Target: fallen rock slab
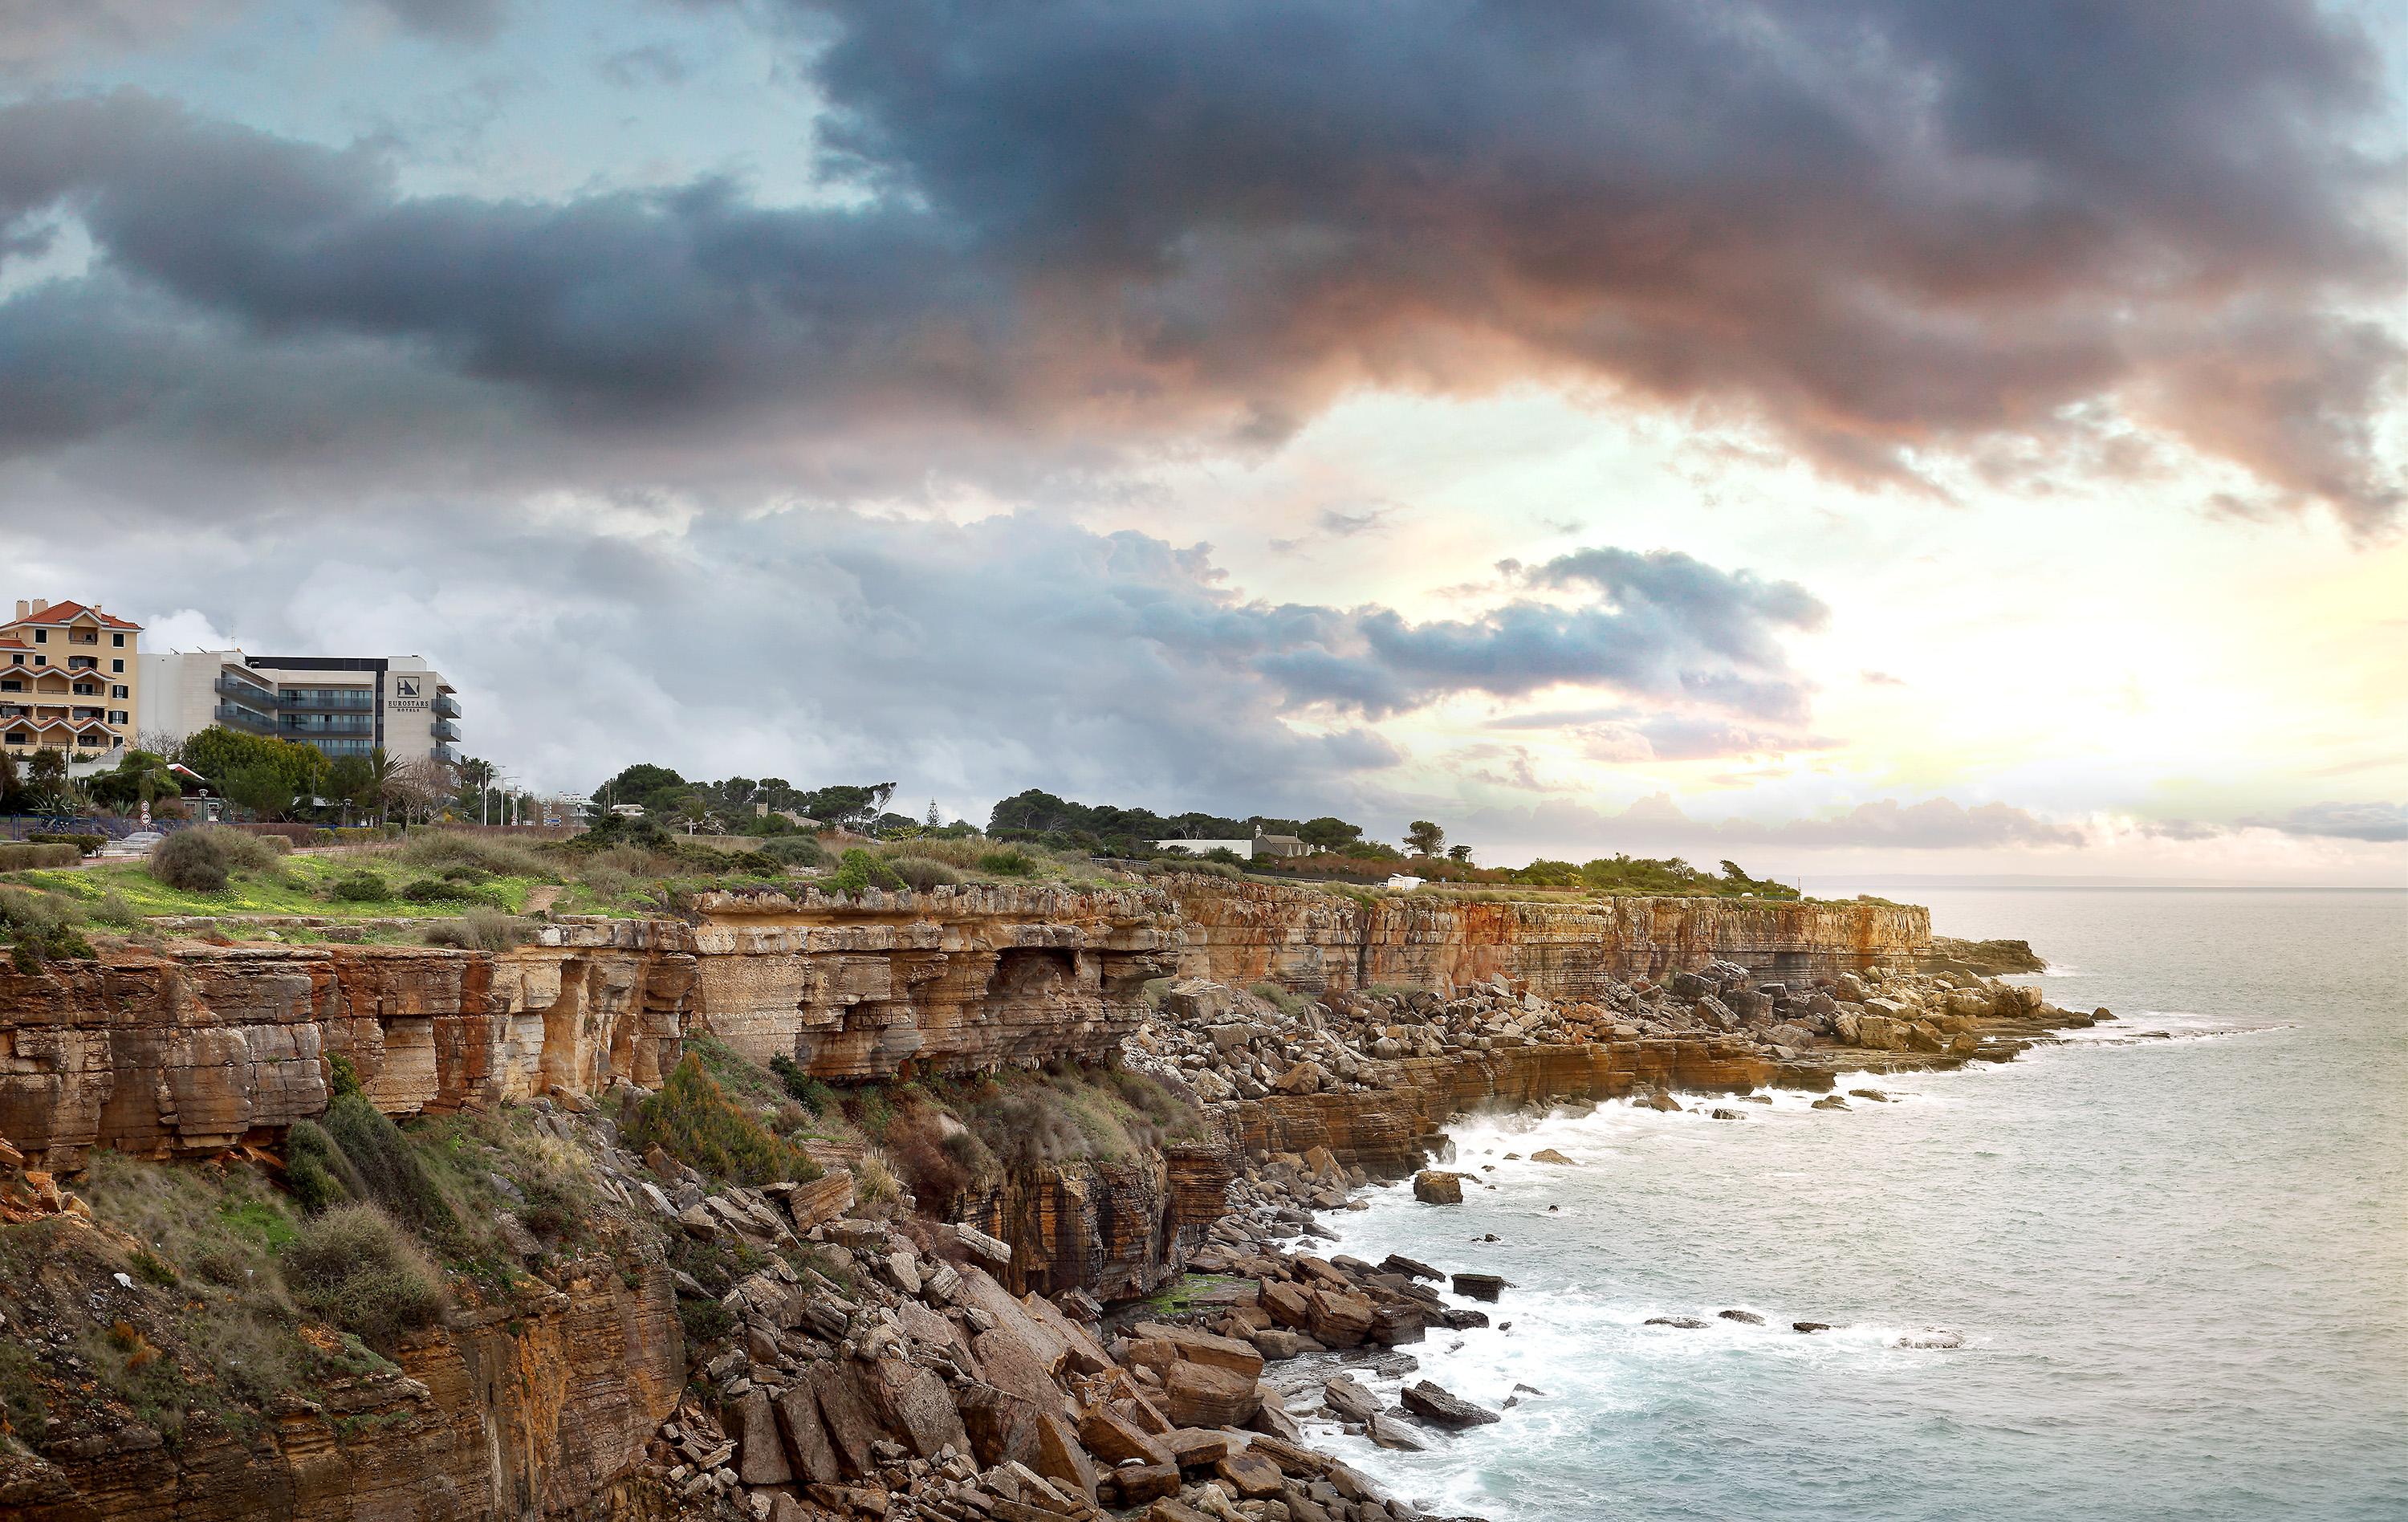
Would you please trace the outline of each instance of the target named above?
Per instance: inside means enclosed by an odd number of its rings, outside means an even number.
[[[1430,1424],[1452,1429],[1459,1429],[1498,1422],[1501,1418],[1498,1414],[1460,1399],[1430,1381],[1425,1380],[1402,1389],[1399,1399],[1406,1409]]]

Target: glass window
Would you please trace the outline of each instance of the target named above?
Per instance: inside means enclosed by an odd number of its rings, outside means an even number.
[[[36,643],[47,643],[47,629],[36,628],[34,632]]]
[[[113,673],[122,673],[124,669],[124,663],[122,658],[112,659],[110,668]]]
[[[118,699],[124,699],[130,696],[130,688],[124,684],[112,685],[111,697]]]
[[[116,633],[112,635],[113,647],[123,648],[125,641],[125,636],[122,633]]]

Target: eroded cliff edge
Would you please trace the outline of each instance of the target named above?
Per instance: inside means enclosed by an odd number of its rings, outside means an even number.
[[[538,943],[506,952],[181,940],[28,973],[0,969],[0,1133],[38,1166],[68,1170],[95,1144],[152,1156],[208,1153],[323,1112],[329,1055],[349,1057],[379,1108],[396,1115],[658,1083],[685,1035],[709,1032],[756,1062],[781,1055],[834,1081],[968,1072],[1108,1054],[1148,1015],[1147,983],[1178,972],[1240,986],[1266,981],[1314,997],[1386,985],[1449,995],[1482,982],[1563,1002],[1601,998],[1610,984],[1720,959],[1770,976],[1823,979],[1879,965],[1911,965],[1930,951],[1927,912],[1886,905],[1754,905],[1723,900],[1626,899],[1568,904],[1458,901],[1403,895],[1363,903],[1313,890],[1180,877],[1173,887],[1097,891],[983,886],[912,894],[704,894],[692,920],[578,921],[545,927]]]
[[[686,920],[565,922],[509,952],[187,940],[0,976],[0,1132],[38,1173],[74,1173],[96,1150],[193,1160],[273,1153],[293,1124],[325,1113],[342,1058],[377,1111],[398,1117],[534,1102],[569,1114],[621,1088],[655,1089],[692,1037],[838,1083],[967,1074],[1154,1049],[1178,1034],[1189,1051],[1172,1069],[1211,1097],[1214,1134],[1125,1159],[1016,1168],[947,1209],[1003,1249],[990,1266],[1007,1292],[1126,1297],[1154,1291],[1217,1241],[1234,1183],[1265,1157],[1314,1151],[1376,1173],[1412,1166],[1428,1131],[1467,1108],[1612,1095],[1650,1084],[1693,1088],[1817,1082],[1812,1055],[1784,1052],[1767,1028],[1777,1008],[1656,988],[1678,969],[1714,966],[1811,984],[1925,957],[1928,926],[1918,910],[1661,900],[1561,904],[1340,896],[1201,878],[1104,891],[999,886],[842,898],[811,891],[703,895]],[[56,1516],[341,1515],[623,1515],[662,1505],[660,1486],[628,1488],[692,1371],[670,1272],[640,1251],[617,1263],[560,1270],[409,1340],[392,1371],[333,1384],[322,1399],[281,1411],[267,1440],[159,1451],[133,1427],[101,1440],[62,1436],[29,1493],[0,1498]],[[662,1213],[669,1231],[744,1231],[741,1213],[673,1198]],[[615,1209],[644,1216],[643,1166],[622,1156],[603,1180]],[[1159,1007],[1173,977],[1222,989],[1226,1008]],[[1327,1076],[1298,1081],[1313,1041],[1338,1042]],[[1633,985],[1678,1014],[1670,1024],[1634,1013]]]

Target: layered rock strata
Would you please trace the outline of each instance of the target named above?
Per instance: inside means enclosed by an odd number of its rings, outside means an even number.
[[[1169,880],[1186,932],[1181,972],[1240,986],[1268,980],[1317,997],[1385,985],[1449,992],[1481,982],[1502,981],[1544,998],[1570,1001],[1601,998],[1610,981],[1656,976],[1719,958],[1768,977],[1825,980],[1881,964],[1912,965],[1929,950],[1928,911],[1887,904],[1810,904],[1693,897],[1486,901],[1423,893],[1355,899],[1307,889],[1185,875]]]
[[[966,1072],[1068,1055],[1100,1055],[1144,1018],[1143,984],[1174,969],[1182,938],[1175,904],[1153,888],[1082,892],[1032,885],[973,885],[917,894],[708,894],[695,903],[701,1010],[711,1032],[755,1061],[784,1055],[824,1079],[867,1079],[910,1071]]]
[[[332,1055],[349,1057],[379,1108],[397,1115],[553,1094],[599,1095],[616,1082],[655,1085],[688,1034],[713,1033],[755,1061],[784,1055],[824,1079],[968,1071],[1106,1053],[1144,1017],[1143,984],[1172,969],[1180,932],[1170,900],[1152,891],[1086,893],[1004,886],[908,895],[704,895],[695,922],[582,919],[542,927],[537,943],[499,953],[380,945],[174,942],[163,953],[125,946],[94,962],[55,961],[35,973],[0,969],[0,1134],[44,1168],[73,1169],[94,1144],[151,1156],[213,1152],[323,1111]]]

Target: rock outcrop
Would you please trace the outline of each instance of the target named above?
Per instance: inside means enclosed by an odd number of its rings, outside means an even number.
[[[783,1054],[823,1079],[867,1079],[909,1071],[966,1072],[1068,1055],[1096,1055],[1110,1049],[1146,1015],[1142,985],[1173,970],[1182,940],[1177,907],[1168,896],[1152,887],[1081,892],[1045,886],[988,884],[847,897],[820,892],[703,894],[695,904],[700,1011],[710,1031],[755,1061]]]
[[[1317,996],[1389,985],[1449,993],[1477,982],[1502,981],[1548,999],[1599,998],[1608,981],[1650,977],[1719,957],[1770,978],[1827,979],[1883,963],[1912,964],[1930,947],[1928,910],[1885,904],[1811,904],[1694,897],[1485,901],[1425,893],[1387,896],[1363,901],[1312,890],[1185,874],[1169,880],[1187,935],[1180,970],[1236,986],[1268,981]]]
[[[0,968],[0,1133],[42,1167],[71,1170],[94,1144],[150,1156],[209,1153],[322,1113],[328,1098],[326,1057],[348,1056],[378,1108],[397,1115],[561,1094],[595,1097],[617,1082],[656,1085],[686,1035],[711,1033],[756,1061],[784,1055],[821,1078],[858,1079],[1102,1055],[1144,1017],[1143,984],[1171,969],[1180,934],[1171,901],[1153,890],[1081,893],[1037,887],[981,887],[861,897],[706,894],[695,906],[698,922],[580,919],[543,927],[537,943],[500,953],[384,945],[171,942],[164,953],[124,946],[93,962],[56,961],[31,974]]]

